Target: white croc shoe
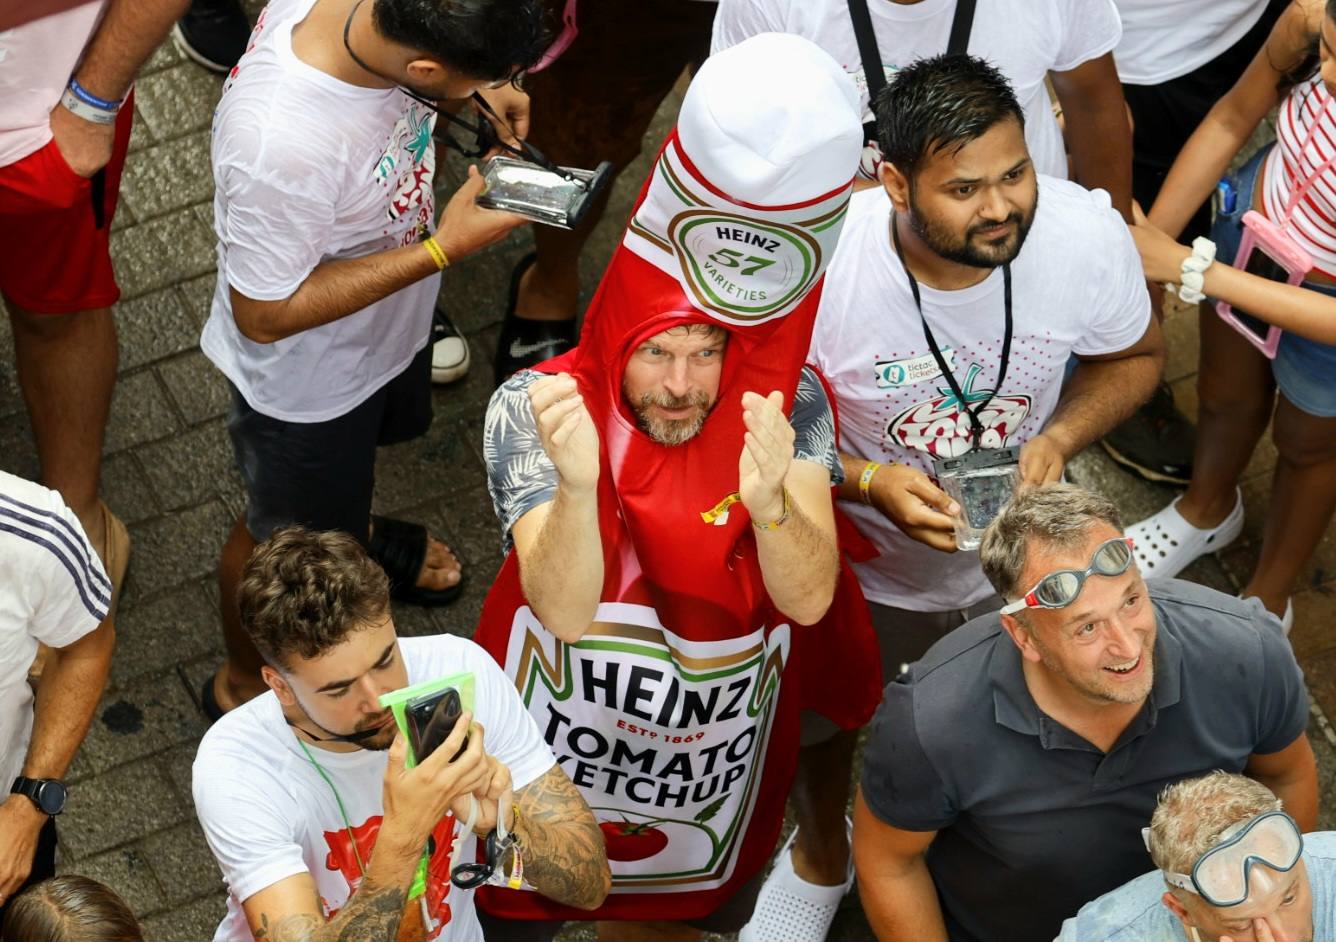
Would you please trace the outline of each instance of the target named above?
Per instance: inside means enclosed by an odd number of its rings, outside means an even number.
[[[739,942],[824,942],[842,900],[853,885],[854,875],[851,851],[845,883],[834,886],[821,886],[809,883],[798,876],[793,869],[791,851],[797,832],[796,827],[777,855],[774,867],[759,892],[752,918],[738,935]],[[846,817],[846,828],[852,843],[852,824]]]
[[[1201,555],[1223,549],[1235,540],[1241,533],[1244,521],[1244,511],[1241,493],[1237,492],[1236,504],[1223,521],[1214,528],[1204,529],[1193,527],[1177,510],[1178,498],[1156,514],[1127,528],[1126,535],[1133,539],[1137,563],[1144,577],[1174,577]]]

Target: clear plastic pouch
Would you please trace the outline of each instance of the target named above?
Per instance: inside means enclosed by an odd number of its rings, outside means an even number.
[[[934,462],[934,473],[940,486],[961,508],[954,521],[956,545],[961,551],[978,549],[984,529],[1011,499],[1019,482],[1019,448],[1007,448],[972,451],[957,457],[938,459]]]
[[[572,230],[581,221],[598,195],[606,188],[612,177],[612,165],[604,161],[593,171],[562,167],[568,176],[545,169],[537,164],[511,157],[497,156],[488,161],[484,169],[485,188],[476,201],[479,206],[511,212],[539,223]]]
[[[1282,229],[1255,211],[1250,210],[1244,214],[1242,221],[1243,231],[1238,252],[1233,262],[1233,267],[1281,283],[1300,284],[1314,265],[1311,256]],[[1282,328],[1266,323],[1255,316],[1220,300],[1216,305],[1217,314],[1271,359],[1275,357],[1282,332]]]

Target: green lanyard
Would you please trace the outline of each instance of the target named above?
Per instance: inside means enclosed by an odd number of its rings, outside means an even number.
[[[362,859],[355,835],[339,791],[329,775],[316,760],[304,741],[294,734],[308,761],[327,785],[335,798],[345,830],[348,835],[360,873],[365,879],[367,871],[365,863]],[[411,900],[425,893],[430,858],[428,849],[424,848],[423,854],[418,864],[413,885],[410,888],[407,898]]]

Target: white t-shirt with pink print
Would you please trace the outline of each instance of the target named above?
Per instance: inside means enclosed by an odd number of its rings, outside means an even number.
[[[1041,431],[1056,408],[1069,356],[1114,354],[1135,344],[1146,331],[1152,313],[1140,261],[1127,227],[1103,190],[1090,191],[1068,181],[1040,175],[1038,207],[1028,238],[1012,267],[1014,324],[1010,360],[1003,388],[995,393],[1005,330],[1003,273],[1000,267],[975,286],[948,292],[920,284],[924,315],[969,407],[993,394],[980,416],[985,429],[984,448],[1021,445]],[[827,273],[809,358],[827,377],[837,400],[842,450],[873,460],[906,464],[931,474],[934,458],[963,454],[971,445],[970,420],[932,356],[906,276],[889,237],[891,203],[881,187],[855,194],[841,239]],[[919,612],[965,608],[993,592],[982,573],[976,552],[942,553],[910,538],[873,508],[847,501],[842,507],[880,550],[879,557],[854,567],[869,601]]]

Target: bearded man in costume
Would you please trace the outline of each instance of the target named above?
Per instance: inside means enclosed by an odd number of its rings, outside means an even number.
[[[831,407],[819,376],[803,366],[824,271],[844,218],[861,142],[855,89],[832,58],[804,39],[767,33],[711,58],[699,71],[585,320],[580,346],[503,384],[489,408],[485,440],[490,489],[512,549],[484,607],[477,640],[504,665],[561,763],[600,819],[613,867],[613,893],[599,911],[600,939],[697,939],[702,931],[734,932],[746,922],[779,831],[798,746],[798,710],[815,707],[842,727],[853,727],[876,709],[881,684],[865,603],[840,552],[830,486],[841,477]],[[590,918],[523,890],[487,888],[480,902],[497,920],[486,925],[488,939],[550,939],[565,918]]]

